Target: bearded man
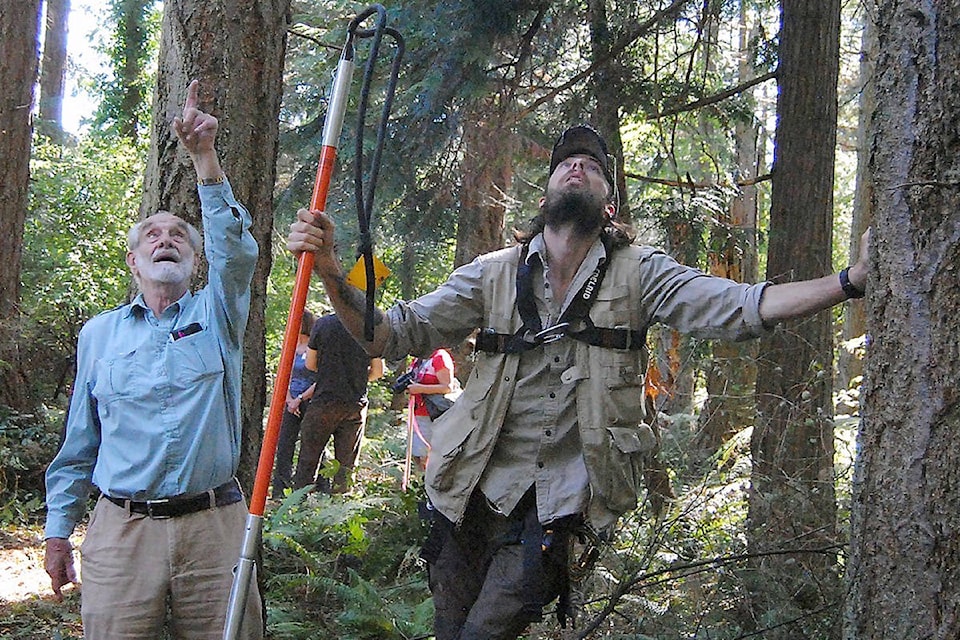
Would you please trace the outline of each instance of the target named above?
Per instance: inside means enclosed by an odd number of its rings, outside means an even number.
[[[838,274],[804,282],[740,284],[682,265],[655,247],[633,245],[630,230],[614,221],[612,160],[599,133],[583,125],[566,130],[554,144],[546,190],[529,231],[516,234],[517,245],[482,256],[457,270],[435,291],[377,314],[373,341],[364,341],[364,297],[348,286],[334,251],[334,228],[329,215],[301,210],[287,240],[291,252],[315,251],[315,268],[340,319],[371,356],[395,360],[409,354],[425,357],[438,347],[457,345],[476,329],[478,359],[460,398],[436,423],[426,474],[426,490],[436,516],[424,550],[435,607],[435,633],[438,640],[507,640],[518,637],[530,622],[541,619],[542,607],[559,596],[558,613],[562,623],[572,612],[570,592],[570,546],[575,539],[601,539],[612,532],[620,515],[636,507],[645,466],[659,441],[644,416],[645,335],[648,327],[658,322],[699,337],[738,340],[758,337],[781,320],[812,314],[863,292],[867,272],[866,245],[858,263]]]

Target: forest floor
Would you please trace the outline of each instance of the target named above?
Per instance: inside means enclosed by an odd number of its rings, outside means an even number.
[[[11,527],[0,529],[0,638],[12,640],[65,640],[82,637],[79,611],[80,605],[79,591],[71,587],[64,591],[64,602],[57,602],[52,594],[49,578],[43,569],[43,533],[39,526],[29,527]]]

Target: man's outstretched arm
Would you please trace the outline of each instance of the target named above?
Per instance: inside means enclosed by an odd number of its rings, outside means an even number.
[[[845,301],[848,297],[841,285],[838,275],[834,274],[816,279],[771,285],[764,290],[759,309],[761,317],[766,324],[772,325],[780,321],[808,316]],[[847,273],[851,285],[861,292],[865,291],[869,265],[869,247],[870,233],[868,229],[862,236],[860,254],[856,263],[850,267]]]
[[[314,271],[321,279],[334,310],[341,322],[371,357],[380,357],[391,333],[381,309],[375,309],[374,322],[374,339],[369,342],[364,339],[366,301],[363,292],[347,283],[345,275],[335,251],[334,238],[335,225],[330,217],[322,212],[311,212],[302,208],[297,214],[297,220],[291,226],[286,247],[297,256],[306,251],[314,253]]]

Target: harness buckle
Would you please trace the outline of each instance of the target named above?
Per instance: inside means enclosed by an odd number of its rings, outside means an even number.
[[[542,330],[534,335],[535,340],[541,344],[548,344],[556,341],[564,337],[570,327],[570,322],[562,322],[546,329]]]

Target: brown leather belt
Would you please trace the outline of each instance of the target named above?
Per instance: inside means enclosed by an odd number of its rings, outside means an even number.
[[[128,510],[132,513],[146,515],[154,519],[174,518],[212,508],[233,504],[242,500],[243,496],[237,480],[233,478],[228,482],[206,492],[197,494],[175,496],[170,498],[144,501],[136,501],[104,495],[104,498],[116,505]]]

